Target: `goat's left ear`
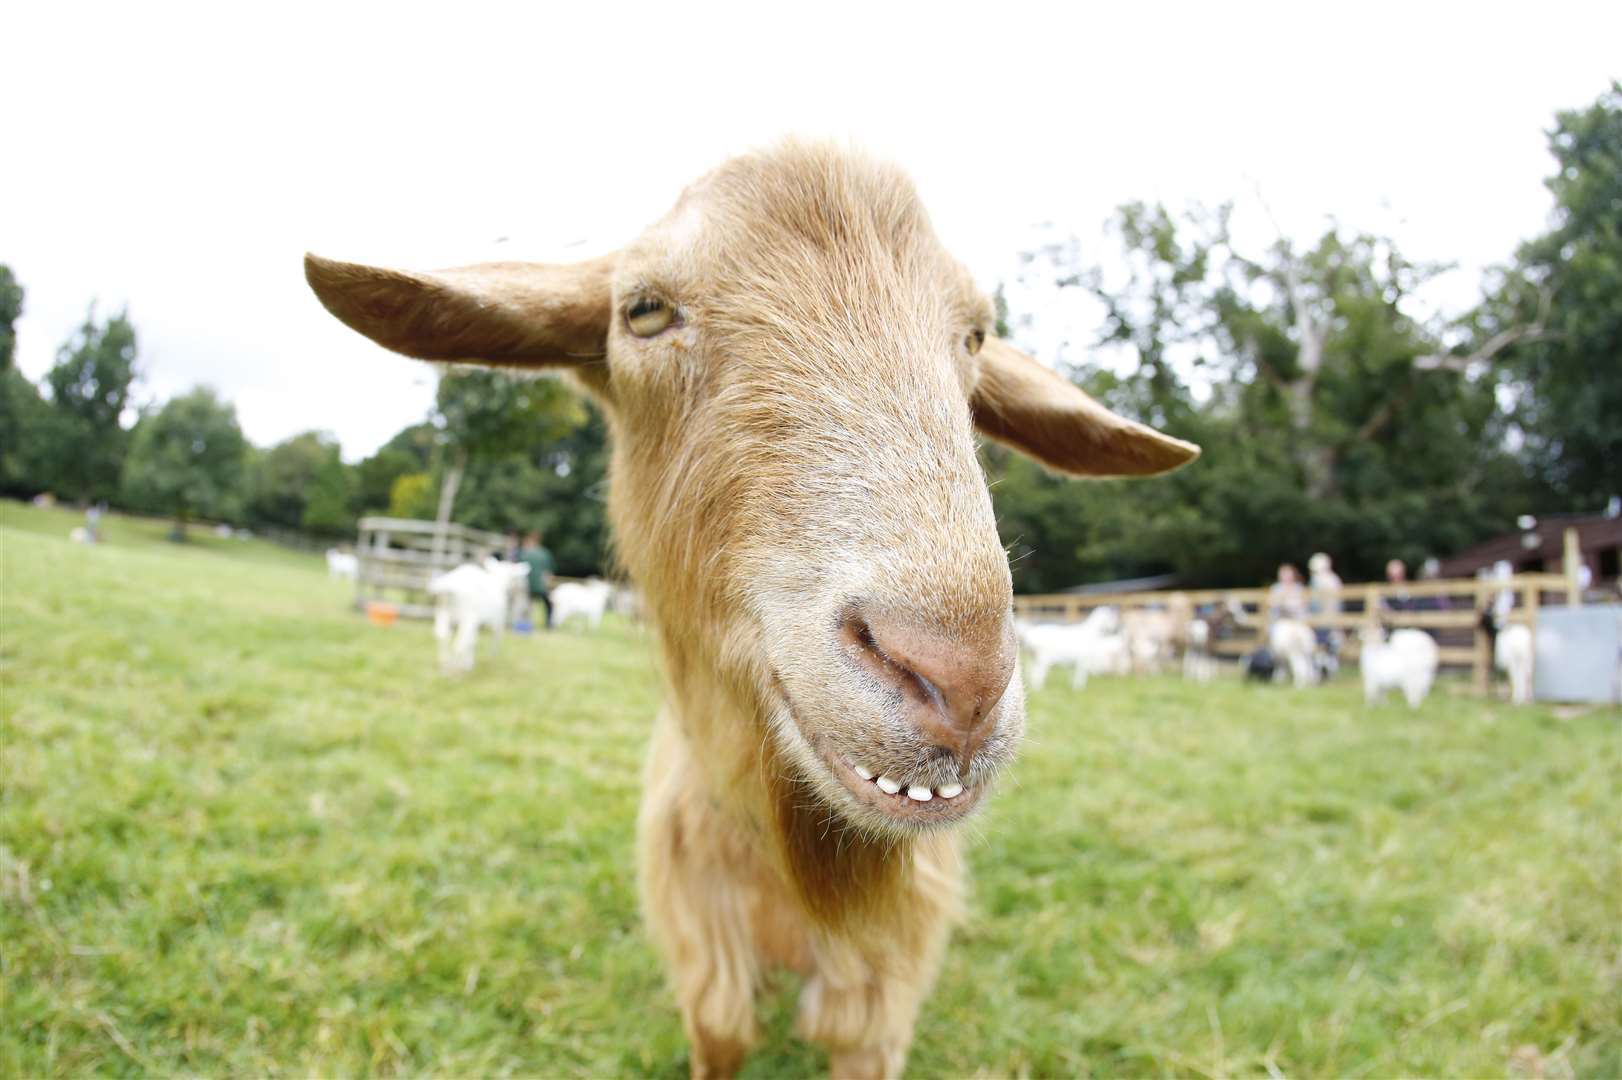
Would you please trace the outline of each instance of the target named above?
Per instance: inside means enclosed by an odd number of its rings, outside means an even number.
[[[324,306],[345,324],[389,349],[420,359],[525,367],[573,366],[604,357],[611,311],[611,276],[615,261],[614,255],[575,264],[489,263],[431,272],[411,272],[349,263],[305,255],[305,277]]]
[[[1199,457],[1200,447],[1115,414],[1068,381],[1000,339],[988,337],[979,354],[980,372],[971,400],[975,424],[981,432],[1031,456],[1054,469],[1082,476],[1138,476],[1165,473]]]

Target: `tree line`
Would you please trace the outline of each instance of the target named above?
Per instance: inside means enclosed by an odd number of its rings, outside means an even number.
[[[1053,591],[1081,583],[1171,572],[1188,584],[1251,584],[1318,549],[1330,552],[1347,580],[1373,578],[1386,559],[1445,555],[1510,527],[1517,514],[1597,510],[1622,487],[1622,87],[1614,83],[1591,107],[1558,114],[1549,136],[1555,209],[1546,232],[1522,244],[1484,283],[1481,303],[1457,320],[1420,320],[1411,314],[1413,293],[1446,268],[1407,261],[1389,239],[1335,227],[1305,244],[1282,237],[1263,251],[1244,251],[1229,233],[1230,205],[1174,211],[1139,202],[1120,208],[1111,224],[1127,273],[1106,277],[1071,240],[1026,253],[1029,272],[1095,297],[1107,315],[1098,345],[1123,348],[1133,359],[1125,374],[1075,367],[1066,373],[1114,408],[1205,446],[1195,466],[1155,481],[1068,481],[994,445],[982,453],[1019,592]],[[244,439],[232,405],[204,386],[152,408],[133,409],[138,337],[126,312],[98,319],[93,308],[38,387],[15,369],[13,327],[26,297],[10,269],[0,265],[0,493],[19,497],[41,492],[138,511],[347,539],[363,514],[450,519],[491,531],[542,529],[564,575],[604,572],[610,561],[603,503],[607,453],[603,416],[556,380],[469,369],[442,374],[433,409],[356,465],[343,463],[335,437],[312,430],[262,449]],[[1037,316],[1005,311],[998,331],[1017,341]]]
[[[997,447],[987,451],[995,504],[1020,591],[1043,592],[1087,582],[1172,572],[1191,585],[1251,584],[1271,579],[1278,564],[1327,551],[1346,580],[1376,580],[1386,559],[1443,556],[1513,528],[1517,515],[1601,511],[1622,488],[1622,86],[1615,83],[1589,107],[1557,114],[1548,142],[1556,169],[1546,182],[1555,204],[1548,227],[1488,274],[1480,304],[1459,319],[1423,321],[1410,314],[1412,293],[1445,267],[1412,263],[1387,239],[1336,227],[1303,245],[1282,236],[1264,251],[1244,251],[1229,234],[1227,205],[1175,213],[1160,205],[1122,207],[1111,225],[1130,271],[1109,280],[1063,241],[1029,254],[1030,264],[1062,287],[1087,290],[1107,312],[1101,345],[1122,345],[1137,359],[1128,374],[1075,370],[1070,375],[1113,407],[1203,445],[1205,454],[1194,466],[1154,481],[1066,482]],[[1003,326],[1018,339],[1023,323],[1014,317]]]
[[[605,422],[595,408],[552,379],[515,379],[502,373],[472,370],[445,373],[428,416],[402,429],[374,453],[352,466],[342,460],[338,440],[329,432],[305,431],[264,449],[244,437],[233,405],[206,385],[144,410],[133,407],[132,391],[138,376],[138,335],[126,311],[99,319],[93,307],[37,386],[15,366],[15,323],[22,313],[26,293],[10,268],[0,263],[0,494],[24,498],[43,492],[82,505],[105,503],[127,511],[173,517],[179,538],[190,521],[203,520],[262,530],[294,532],[332,543],[353,538],[359,517],[376,514],[432,519],[441,512],[459,522],[494,531],[543,529],[563,574],[600,573],[607,561],[603,490],[607,454]]]

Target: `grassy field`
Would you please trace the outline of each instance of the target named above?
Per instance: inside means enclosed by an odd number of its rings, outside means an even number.
[[[660,689],[648,639],[622,622],[600,632],[514,638],[465,681],[438,678],[427,625],[368,626],[317,560],[248,540],[165,544],[162,524],[113,519],[99,548],[68,543],[75,514],[0,506],[0,812],[0,1075],[684,1075],[679,1021],[637,917],[631,850],[640,754]],[[1077,694],[1055,680],[1032,700],[1031,745],[974,832],[972,912],[920,1021],[911,1075],[1622,1076],[1622,729],[1615,711],[1509,707],[1470,699],[1444,684],[1417,715],[1395,703],[1366,711],[1350,683],[1314,690],[1098,679]],[[825,1062],[789,1036],[794,985],[784,978],[765,1005],[769,1036],[747,1076],[814,1076]]]

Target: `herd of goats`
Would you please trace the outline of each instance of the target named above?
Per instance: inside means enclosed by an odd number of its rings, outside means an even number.
[[[1188,598],[1174,594],[1163,607],[1122,610],[1107,605],[1094,608],[1079,622],[1016,622],[1029,689],[1041,688],[1054,667],[1070,667],[1072,688],[1083,689],[1091,675],[1157,674],[1180,669],[1184,678],[1198,682],[1212,681],[1221,670],[1212,643],[1257,620],[1234,599],[1198,615]],[[478,563],[468,562],[432,578],[427,589],[435,601],[435,630],[440,668],[446,675],[472,671],[479,630],[488,630],[497,648],[506,629],[526,623],[530,605],[524,564],[488,558]],[[1436,640],[1422,629],[1387,630],[1375,617],[1360,632],[1361,646],[1358,661],[1366,702],[1373,704],[1389,691],[1397,691],[1416,709],[1428,694],[1440,664]],[[1242,658],[1239,669],[1250,680],[1291,682],[1301,688],[1327,679],[1337,672],[1343,639],[1338,631],[1323,632],[1296,618],[1277,618],[1270,621],[1257,647]],[[634,590],[597,578],[559,583],[550,593],[549,625],[555,629],[574,619],[596,630],[608,610],[634,616],[638,606]],[[1523,624],[1505,624],[1502,615],[1488,615],[1484,624],[1492,638],[1495,667],[1509,678],[1511,702],[1530,702],[1534,645],[1531,630]],[[355,554],[334,549],[327,552],[329,577],[354,579],[359,570]]]
[[[1164,672],[1180,666],[1185,678],[1202,683],[1213,679],[1220,670],[1211,645],[1218,638],[1232,636],[1235,627],[1254,625],[1258,619],[1233,599],[1198,617],[1187,597],[1173,594],[1164,608],[1120,611],[1112,606],[1097,606],[1078,622],[1018,622],[1017,629],[1027,661],[1027,687],[1039,689],[1054,666],[1071,666],[1073,688],[1084,688],[1089,676]],[[1359,668],[1366,702],[1372,705],[1389,691],[1397,690],[1416,709],[1428,694],[1439,667],[1440,655],[1436,639],[1426,631],[1408,628],[1388,630],[1375,612],[1360,632]],[[1303,688],[1335,675],[1344,641],[1339,631],[1320,631],[1301,619],[1284,617],[1270,620],[1255,649],[1243,656],[1239,668],[1246,678],[1262,681],[1290,681]],[[1535,642],[1529,626],[1506,622],[1502,611],[1484,614],[1483,625],[1493,642],[1494,665],[1509,679],[1511,702],[1530,703]]]
[[[527,564],[487,557],[479,562],[467,562],[431,578],[426,589],[435,602],[435,630],[440,668],[447,675],[472,671],[479,630],[488,630],[497,649],[504,633],[510,627],[527,625],[531,607]],[[549,625],[556,629],[577,618],[595,630],[609,609],[628,614],[634,612],[635,598],[631,591],[594,577],[584,581],[568,581],[557,584],[549,593]],[[329,578],[353,580],[359,575],[359,559],[354,553],[330,548],[326,554]]]

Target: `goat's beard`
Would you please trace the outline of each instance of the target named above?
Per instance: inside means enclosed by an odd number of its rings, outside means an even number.
[[[804,778],[802,763],[787,761],[775,737],[767,737],[763,759],[778,851],[784,873],[807,912],[823,925],[838,926],[861,921],[894,895],[898,879],[910,872],[910,860],[900,856],[913,838],[897,835],[887,835],[851,822],[822,789],[823,781]],[[825,782],[838,783],[828,774]]]

